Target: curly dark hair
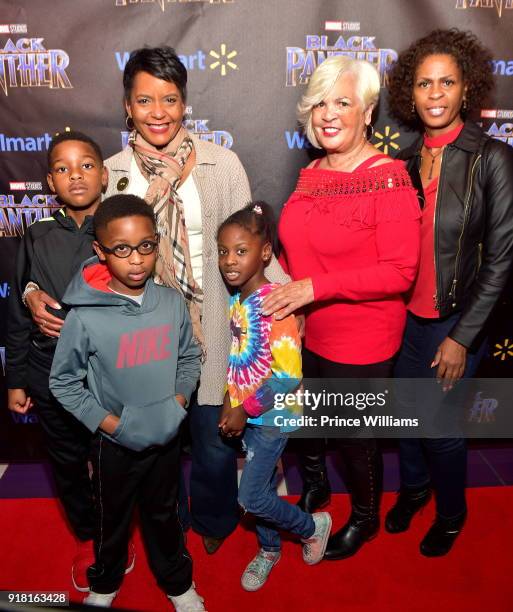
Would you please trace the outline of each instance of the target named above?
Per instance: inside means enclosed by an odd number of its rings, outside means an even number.
[[[411,44],[408,49],[402,52],[388,74],[388,104],[391,114],[402,124],[411,129],[418,129],[421,124],[416,112],[412,110],[412,94],[416,70],[422,61],[429,55],[446,54],[453,57],[462,72],[463,80],[467,86],[466,98],[466,110],[462,112],[462,116],[480,108],[493,88],[494,82],[492,63],[492,54],[481,44],[473,33],[452,28],[447,30],[437,29]]]

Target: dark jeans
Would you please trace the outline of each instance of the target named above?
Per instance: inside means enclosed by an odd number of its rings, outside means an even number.
[[[240,516],[237,498],[238,493],[237,472],[237,455],[238,441],[228,440],[220,435],[218,425],[222,406],[198,405],[195,401],[189,409],[189,422],[191,434],[192,462],[190,485],[191,521],[193,529],[199,534],[214,537],[226,537],[235,530]]]
[[[421,488],[432,481],[436,496],[436,511],[442,518],[453,518],[466,511],[465,488],[467,460],[465,439],[461,438],[424,438],[422,439],[403,439],[399,440],[401,486],[408,488]],[[406,328],[403,342],[394,372],[396,378],[432,378],[436,376],[436,368],[430,367],[438,347],[457,322],[460,315],[456,314],[444,319],[424,319],[408,313]],[[464,378],[473,376],[486,349],[486,343],[482,342],[477,349],[468,352]]]
[[[93,478],[96,506],[95,564],[89,568],[88,574],[91,590],[100,593],[111,593],[120,588],[127,561],[131,525],[135,508],[139,509],[141,531],[146,548],[150,567],[160,587],[169,595],[181,595],[189,589],[192,583],[192,561],[184,543],[183,531],[178,518],[177,499],[179,468],[180,441],[178,436],[163,447],[153,447],[141,452],[131,451],[98,434],[93,443]]]
[[[73,532],[81,541],[92,540],[94,531],[94,515],[92,489],[88,467],[92,436],[88,429],[60,405],[50,392],[48,385],[49,371],[43,366],[31,362],[29,370],[29,392],[34,403],[44,435],[46,448],[49,457],[58,496]]]

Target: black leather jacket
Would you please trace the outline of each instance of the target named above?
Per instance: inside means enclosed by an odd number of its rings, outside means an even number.
[[[434,224],[434,251],[436,282],[436,305],[441,317],[461,311],[461,317],[448,336],[470,349],[483,330],[508,281],[513,262],[513,149],[505,144],[489,137],[474,123],[467,121],[457,140],[445,147],[442,156]],[[417,190],[421,208],[425,200],[419,172],[422,138],[399,154],[399,158],[405,160],[414,186]]]

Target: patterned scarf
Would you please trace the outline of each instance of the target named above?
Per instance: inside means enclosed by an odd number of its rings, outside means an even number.
[[[135,131],[130,134],[128,142],[133,149],[136,162],[142,174],[150,182],[144,200],[153,208],[157,221],[157,227],[160,237],[159,250],[156,264],[154,281],[160,284],[174,288],[181,292],[186,301],[192,322],[194,335],[205,354],[205,343],[201,323],[201,310],[203,299],[203,293],[193,276],[187,229],[185,223],[183,203],[177,191],[182,175],[183,169],[193,149],[193,142],[184,128],[180,128],[174,139],[163,150],[158,150]]]

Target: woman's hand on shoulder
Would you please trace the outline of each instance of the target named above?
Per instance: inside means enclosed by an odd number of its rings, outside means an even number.
[[[284,318],[300,308],[314,301],[314,292],[312,278],[307,278],[300,280],[290,282],[275,289],[266,296],[262,304],[262,314],[265,316],[274,315],[275,319],[280,320]]]
[[[41,333],[50,337],[58,338],[64,322],[63,320],[51,314],[46,308],[47,305],[57,310],[62,308],[59,303],[42,290],[37,290],[29,292],[25,299],[33,320],[38,327]]]

